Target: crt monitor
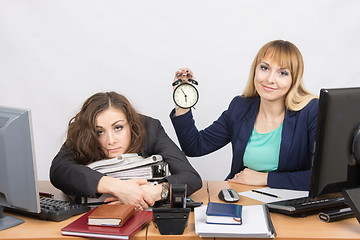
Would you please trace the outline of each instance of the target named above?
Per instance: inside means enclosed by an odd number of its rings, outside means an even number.
[[[40,213],[40,208],[39,197],[37,187],[37,178],[35,161],[30,110],[12,108],[0,106],[0,231],[20,224],[25,221],[8,215],[3,212],[5,207],[15,208],[29,212]]]
[[[360,187],[360,92],[360,88],[339,88],[335,89],[321,89],[320,92],[318,116],[313,159],[309,197],[313,199],[322,195],[329,193],[340,192],[346,189]]]

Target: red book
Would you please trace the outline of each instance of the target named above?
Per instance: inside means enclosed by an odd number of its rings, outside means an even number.
[[[153,216],[153,211],[145,211],[143,210],[135,211],[134,215],[126,221],[125,225],[121,227],[101,226],[96,226],[88,225],[88,216],[97,208],[94,208],[76,220],[65,227],[61,229],[63,235],[100,238],[117,239],[130,239],[134,234],[140,230],[145,226],[152,220]]]

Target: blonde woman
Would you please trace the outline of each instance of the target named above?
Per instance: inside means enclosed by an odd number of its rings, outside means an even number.
[[[233,154],[231,170],[226,179],[231,182],[252,185],[257,185],[289,189],[308,190],[310,182],[310,173],[318,107],[318,100],[316,96],[311,94],[304,88],[302,78],[304,70],[302,55],[296,46],[288,41],[277,40],[268,43],[261,48],[255,57],[250,72],[248,83],[243,94],[234,98],[229,106],[215,122],[203,130],[198,131],[194,124],[193,116],[190,110],[177,107],[170,114],[171,119],[181,146],[186,155],[191,157],[202,156],[215,151],[231,142]],[[180,69],[175,76],[186,82],[193,73],[190,69]]]

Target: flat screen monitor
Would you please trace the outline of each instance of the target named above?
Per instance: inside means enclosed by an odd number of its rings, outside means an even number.
[[[328,193],[340,192],[346,189],[360,187],[360,99],[360,88],[339,88],[335,89],[321,89],[320,94],[316,133],[309,195],[312,199]]]
[[[0,231],[20,224],[25,221],[20,219],[4,214],[4,208],[8,207],[35,213],[40,213],[40,206],[37,185],[37,178],[34,152],[32,128],[30,110],[5,107],[0,107]]]

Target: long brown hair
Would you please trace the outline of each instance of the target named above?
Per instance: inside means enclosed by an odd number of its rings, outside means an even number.
[[[259,51],[255,57],[252,64],[248,81],[247,85],[244,92],[243,91],[243,96],[248,97],[252,97],[259,96],[255,88],[254,81],[256,68],[263,59],[268,57],[282,67],[289,69],[291,74],[292,80],[292,84],[287,94],[285,101],[285,106],[292,111],[296,111],[300,110],[308,104],[313,98],[317,98],[318,97],[310,93],[305,89],[302,78],[304,71],[304,66],[303,59],[301,53],[297,47],[289,41],[280,40],[276,40],[268,43],[263,46]]]
[[[96,131],[96,117],[102,112],[112,107],[122,111],[126,117],[131,130],[131,140],[129,148],[126,152],[131,153],[139,153],[143,147],[146,135],[142,116],[138,114],[126,98],[122,95],[115,92],[99,92],[88,98],[84,103],[81,109],[69,122],[68,126],[66,144],[72,151],[74,155],[74,160],[79,163],[85,165],[101,159],[107,158],[101,147]]]

